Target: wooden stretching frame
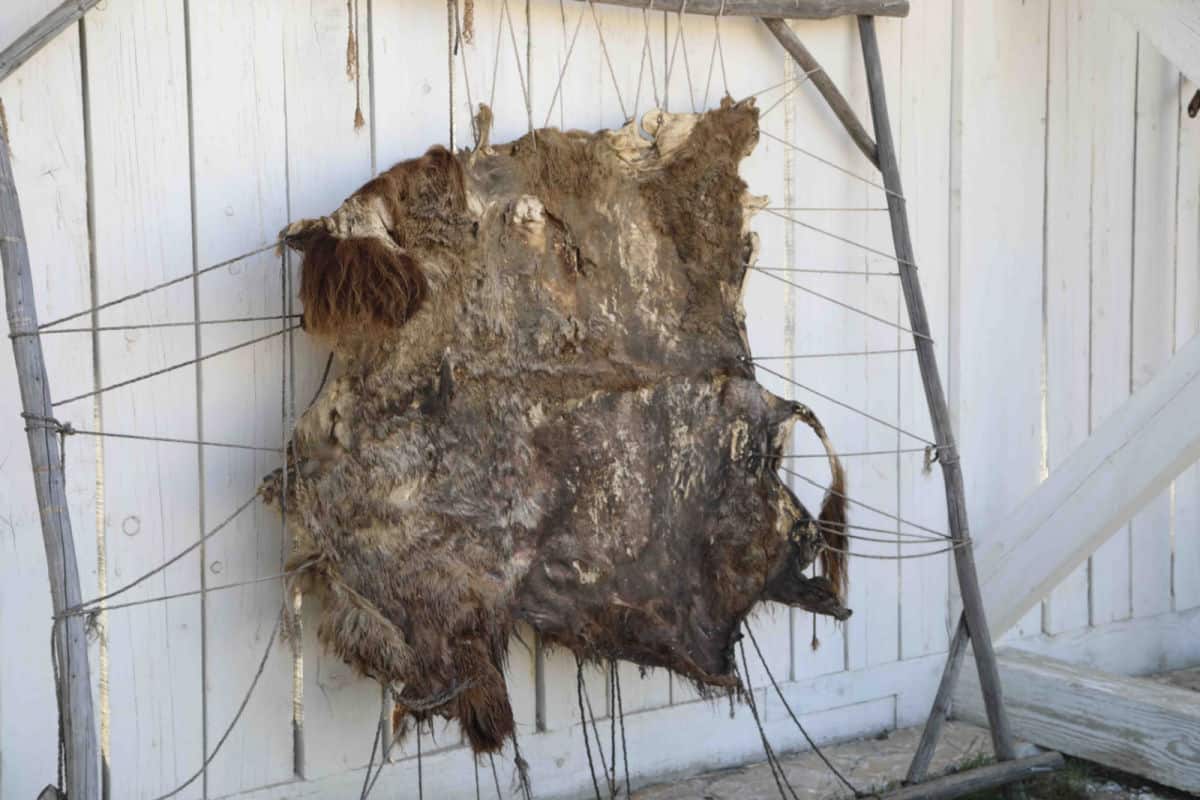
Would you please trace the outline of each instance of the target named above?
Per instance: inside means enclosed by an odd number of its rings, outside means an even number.
[[[907,787],[883,796],[892,800],[922,797],[952,798],[980,788],[1003,785],[1063,765],[1057,752],[1017,760],[970,540],[962,473],[915,263],[897,155],[890,124],[874,16],[906,16],[909,0],[580,0],[612,5],[693,14],[758,17],[804,70],[860,150],[882,175],[902,287],[944,479],[950,530],[963,607],[935,700],[906,780]],[[0,255],[4,263],[4,288],[42,523],[55,614],[80,602],[80,584],[55,432],[38,421],[50,418],[47,378],[39,339],[28,255],[6,134],[0,129]],[[57,686],[64,739],[67,796],[73,800],[99,799],[98,756],[83,618],[72,615],[55,626],[54,649],[60,667]],[[923,780],[945,719],[968,640],[971,644],[998,764],[927,782]],[[784,20],[790,18],[825,19],[856,14],[866,72],[875,137],[874,141],[835,85]],[[63,30],[81,18],[99,0],[66,0],[0,53],[0,82]]]

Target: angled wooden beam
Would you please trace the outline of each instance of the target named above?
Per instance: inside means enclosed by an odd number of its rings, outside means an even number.
[[[85,621],[82,616],[59,617],[64,611],[81,603],[81,589],[57,432],[50,421],[53,412],[38,326],[28,251],[6,133],[0,127],[0,259],[3,263],[3,288],[30,455],[44,543],[53,610],[58,621],[53,625],[51,641],[56,665],[56,686],[60,731],[64,748],[66,790],[71,800],[98,800],[100,793],[98,770],[99,760],[92,700]]]
[[[1200,84],[1200,4],[1192,0],[1102,0],[1137,28],[1139,32],[1151,41],[1160,52],[1194,83]]]
[[[939,777],[920,784],[891,791],[877,796],[881,800],[950,800],[1061,769],[1064,765],[1064,758],[1059,752],[1045,752],[1019,759],[992,764]]]
[[[874,166],[879,167],[879,159],[876,144],[834,82],[782,18],[763,18],[762,21],[783,47],[796,61],[826,101],[856,145]]]
[[[977,660],[980,682],[983,686],[994,750],[999,761],[1012,761],[1015,757],[1014,745],[1003,703],[1003,694],[970,540],[969,526],[962,471],[945,394],[942,385],[912,244],[898,158],[890,124],[881,56],[873,17],[861,15],[858,19],[872,117],[878,148],[880,169],[887,192],[887,202],[900,281],[907,311],[944,482],[950,535],[954,542],[954,560],[968,636]],[[952,657],[947,664],[946,673],[954,669]]]
[[[1200,792],[1200,693],[1143,679],[1121,677],[1013,649],[1001,649],[999,662],[1006,689],[1006,700],[1016,735],[1033,743],[1190,792]],[[968,668],[954,695],[954,716],[978,723],[985,719],[977,682]]]
[[[66,0],[19,37],[0,53],[0,83],[64,30],[77,21],[100,0]]]
[[[903,17],[909,13],[909,0],[593,0],[597,3],[644,9],[662,12],[678,12],[682,9],[688,14],[785,18],[800,19],[828,19],[842,16],[867,15]]]
[[[1194,337],[1143,387],[1106,420],[1006,520],[993,526],[975,545],[988,618],[997,637],[1011,627],[1151,499],[1200,456],[1200,337]]]

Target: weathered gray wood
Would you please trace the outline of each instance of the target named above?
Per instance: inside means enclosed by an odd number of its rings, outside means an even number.
[[[1004,709],[1000,682],[971,547],[962,473],[945,396],[940,377],[926,309],[916,269],[898,161],[889,121],[883,72],[873,17],[858,18],[881,172],[888,192],[887,201],[900,277],[934,434],[945,484],[949,531],[956,545],[954,552],[956,571],[971,641],[977,659],[980,681],[983,686],[994,749],[1000,761],[1012,760],[1015,756],[1012,736]]]
[[[1200,792],[1200,694],[1142,679],[1117,676],[1006,647],[999,660],[1014,728],[1023,739],[1186,791]],[[955,716],[972,722],[984,719],[978,681],[966,673],[954,695]]]
[[[944,669],[933,704],[905,780],[905,784],[912,785],[920,783],[924,778],[934,754],[942,729],[950,711],[953,690],[956,685],[969,637],[965,614],[960,616],[949,649]]]
[[[910,7],[908,0],[723,0],[635,0],[593,0],[597,3],[637,8],[650,8],[655,11],[678,12],[683,7],[688,14],[785,18],[804,19],[829,19],[842,16],[870,14],[871,15],[901,17],[908,15]]]
[[[784,48],[797,62],[826,101],[856,145],[877,168],[879,164],[876,144],[864,127],[844,96],[834,82],[783,19],[767,17],[761,20]]]
[[[1036,775],[1061,769],[1064,764],[1063,756],[1056,752],[1045,752],[1034,756],[1003,762],[949,775],[926,782],[918,786],[911,786],[881,795],[881,800],[947,800],[964,796],[969,793],[1001,786]]]
[[[97,4],[100,0],[66,0],[19,37],[0,53],[0,82],[1,82],[65,29],[78,20],[91,8]]]
[[[6,133],[0,128],[0,258],[3,262],[4,293],[23,411],[29,417],[26,428],[46,554],[53,609],[56,615],[81,602],[80,582],[66,496],[64,477],[56,432],[37,420],[52,416],[50,393],[40,340],[36,333],[38,324],[23,223]],[[86,634],[83,616],[70,616],[54,627],[53,644],[59,668],[58,694],[65,745],[65,774],[67,794],[73,800],[92,800],[99,797],[98,756],[90,683]]]

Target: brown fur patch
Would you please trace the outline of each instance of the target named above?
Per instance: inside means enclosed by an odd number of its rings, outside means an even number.
[[[428,284],[419,267],[409,255],[376,238],[339,239],[326,235],[313,242],[306,251],[302,271],[300,297],[303,304],[305,329],[314,334],[332,334],[347,328],[399,328],[420,308],[428,293]]]

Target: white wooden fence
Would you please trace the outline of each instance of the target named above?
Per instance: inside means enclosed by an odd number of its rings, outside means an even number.
[[[910,18],[878,22],[918,260],[960,437],[975,537],[980,539],[1200,326],[1200,125],[1183,111],[1195,89],[1121,18],[1086,0],[916,0]],[[106,0],[1,85],[43,320],[55,319],[268,244],[287,220],[324,213],[375,172],[449,138],[446,6],[435,0],[358,0],[361,81],[348,80],[346,0]],[[254,672],[281,602],[277,581],[215,591],[216,587],[280,572],[279,520],[257,508],[127,599],[206,589],[205,594],[111,611],[99,621],[92,661],[111,798],[154,798],[190,777],[223,734]],[[814,734],[823,739],[864,735],[922,721],[946,650],[952,587],[946,556],[909,560],[852,559],[849,623],[816,622],[803,612],[766,608],[753,621],[773,670]],[[666,87],[677,18],[596,6],[615,75],[610,76],[587,4],[532,0],[532,94],[534,124],[544,121],[580,15],[582,23],[551,123],[582,128],[613,127],[662,96],[673,111],[715,104],[725,86],[738,98],[796,76],[787,56],[755,20],[722,21],[724,62],[711,69],[713,22],[690,18]],[[86,597],[123,584],[181,550],[236,509],[278,460],[277,453],[78,435],[67,440],[68,485]],[[1200,473],[1193,467],[1023,621],[1013,636],[1134,670],[1200,659],[1196,623],[1200,589]],[[379,713],[379,688],[353,676],[306,635],[298,661],[278,646],[242,720],[207,772],[180,797],[342,797],[358,792]],[[55,717],[49,656],[49,597],[12,363],[5,355],[0,368],[0,797],[32,798],[55,774]],[[752,349],[759,357],[889,350],[873,356],[783,359],[770,367],[925,438],[930,434],[914,356],[902,332],[756,273],[745,292]],[[276,338],[56,409],[79,429],[280,446],[283,339]],[[759,757],[758,737],[745,710],[698,701],[688,685],[621,666],[630,767],[636,779]],[[53,398],[78,395],[270,333],[279,321],[46,335]],[[509,672],[523,747],[539,797],[589,792],[570,654],[544,651],[514,641]],[[854,498],[944,531],[941,478],[924,474],[919,442],[763,372],[763,384],[811,404],[844,453],[887,452],[846,458]],[[888,252],[891,247],[880,192],[764,135],[742,174],[783,215]],[[758,218],[763,266],[857,272],[784,274],[785,278],[886,319],[904,321],[893,262],[767,213]],[[64,325],[83,328],[280,314],[280,260],[265,253]],[[471,140],[467,100],[495,100],[497,142],[522,134],[528,125],[515,57],[498,0],[477,0],[475,39],[455,61],[454,116],[459,147]],[[786,97],[787,86],[759,96],[764,130],[866,176],[872,171],[809,86]],[[852,20],[796,25],[803,39],[866,119],[866,84]],[[475,767],[452,726],[421,734],[427,797],[474,796]],[[383,773],[381,794],[416,796],[416,742],[408,741]],[[319,381],[325,353],[302,336],[297,341],[297,402],[301,410]],[[768,732],[782,750],[800,746],[800,738],[752,668]],[[0,7],[0,47],[55,3],[20,0]],[[608,716],[604,675],[587,678],[597,716]],[[525,58],[525,4],[510,0],[519,53]],[[823,460],[794,458],[790,468],[822,483]],[[856,524],[896,531],[894,520],[857,508]],[[857,541],[855,551],[894,556],[897,546]],[[821,492],[795,479],[796,492],[812,506]],[[510,791],[511,753],[500,762],[501,788]],[[819,453],[816,443],[798,434],[795,453]],[[303,747],[293,741],[293,710],[302,717]],[[638,67],[647,45],[655,66]],[[360,101],[367,125],[352,125]]]

